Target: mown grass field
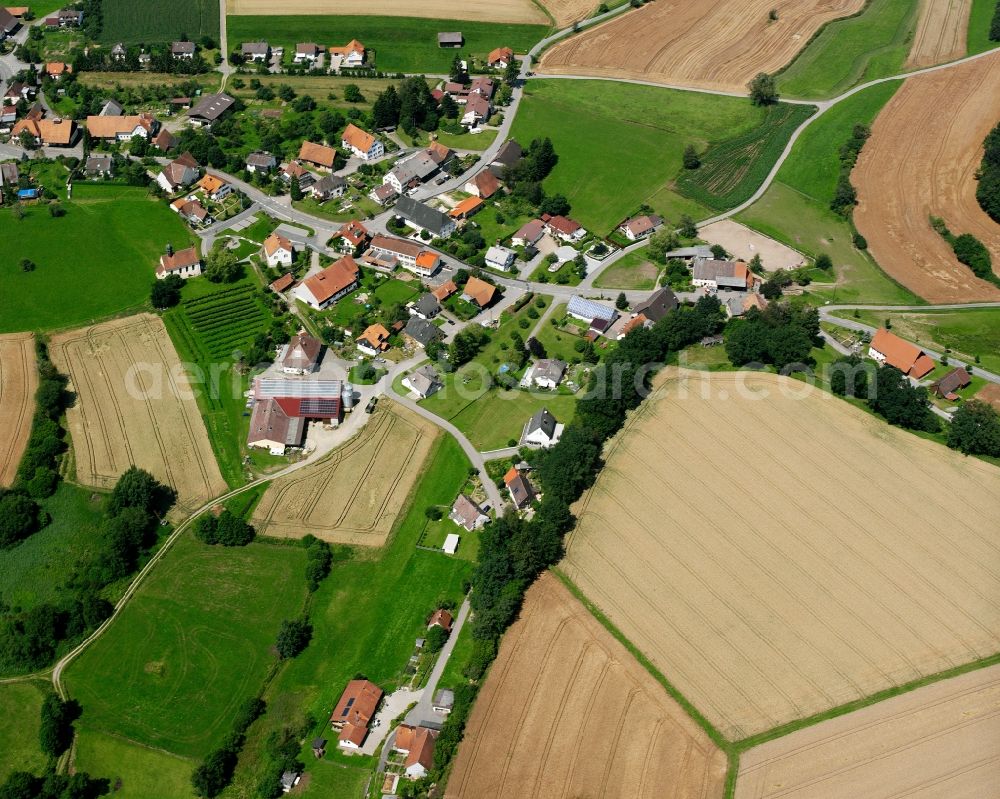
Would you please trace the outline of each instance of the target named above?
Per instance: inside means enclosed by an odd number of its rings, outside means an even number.
[[[195,759],[183,758],[87,727],[85,717],[78,724],[74,763],[78,770],[109,779],[113,787],[121,782],[112,795],[117,799],[188,799],[193,796],[190,780],[190,776],[197,763]]]
[[[0,684],[0,783],[13,771],[32,771],[38,774],[44,770],[48,758],[40,750],[38,738],[40,723],[40,710],[46,691],[52,689],[40,680],[7,684]]]
[[[642,248],[627,254],[611,265],[605,268],[594,281],[594,286],[598,288],[633,289],[654,289],[661,266],[649,260],[646,249]]]
[[[996,5],[995,0],[972,0],[972,5],[970,10],[967,35],[967,53],[970,55],[988,50],[997,47],[1000,43],[989,40],[989,32]]]
[[[51,186],[61,194],[65,217],[53,218],[44,206],[28,206],[23,219],[17,221],[9,208],[0,209],[0,228],[7,232],[7,245],[0,256],[0,296],[18,299],[0,303],[0,332],[59,329],[79,326],[146,304],[156,264],[167,243],[179,250],[193,239],[187,227],[163,202],[153,199],[144,188],[113,185],[75,184],[72,201],[66,201],[62,186]],[[35,271],[24,273],[18,264],[25,257],[36,263]]]
[[[344,44],[355,38],[363,42],[370,54],[374,51],[375,68],[383,72],[423,72],[431,74],[447,74],[454,57],[485,57],[493,48],[503,45],[523,54],[546,35],[548,28],[543,25],[510,24],[401,17],[318,15],[286,16],[231,16],[227,17],[228,40],[231,48],[247,41],[267,40],[272,46],[285,46],[286,53],[299,42],[316,41],[325,45]],[[437,33],[443,31],[462,31],[466,45],[459,49],[442,49],[437,46]]]
[[[215,0],[175,0],[157,5],[154,13],[150,6],[130,0],[102,0],[102,24],[101,40],[107,43],[122,42],[169,42],[185,35],[193,42],[206,35],[217,40],[219,35],[219,3]]]
[[[692,143],[700,152],[748,137],[761,130],[768,113],[743,99],[597,80],[549,80],[530,80],[511,132],[525,147],[534,138],[550,136],[560,161],[545,182],[546,192],[565,194],[572,204],[571,215],[587,228],[604,235],[645,202],[671,221],[686,213],[696,218],[710,215],[703,203],[682,195],[676,185],[685,146]],[[759,157],[750,164],[730,160],[731,174],[718,168],[713,175],[730,197],[749,196],[773,163],[785,142],[763,144]]]
[[[200,757],[221,741],[239,704],[257,693],[275,658],[271,648],[281,620],[301,614],[306,593],[304,577],[305,553],[301,548],[255,543],[243,548],[208,547],[188,533],[177,542],[122,613],[99,640],[74,661],[65,676],[68,692],[86,708],[86,724],[94,729],[187,757]]]
[[[317,722],[305,740],[321,734],[329,738],[326,719],[346,683],[360,672],[389,692],[398,685],[417,637],[421,636],[427,616],[438,601],[447,598],[459,602],[472,566],[468,561],[414,548],[426,522],[425,507],[451,503],[468,476],[469,461],[451,436],[440,436],[419,484],[388,543],[383,548],[346,550],[351,556],[335,563],[332,574],[313,596],[310,618],[315,630],[309,647],[280,671],[264,695],[269,709],[263,720],[251,729],[243,763],[254,764],[268,734],[286,724],[301,724],[307,712]],[[366,757],[347,758],[331,752],[317,764],[308,751],[302,756],[325,788],[308,794],[329,797],[355,797],[357,785],[363,785],[374,762]],[[257,780],[251,764],[237,772],[234,795],[248,795]]]
[[[858,16],[829,23],[778,76],[778,87],[781,94],[792,97],[811,99],[821,99],[835,96],[864,81],[899,73],[907,57],[918,16],[919,0],[872,0],[867,8]]]

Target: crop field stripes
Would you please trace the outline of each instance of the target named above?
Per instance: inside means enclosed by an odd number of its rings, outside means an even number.
[[[235,348],[249,343],[253,336],[264,329],[267,313],[255,296],[255,289],[251,286],[242,286],[184,302],[182,307],[200,350],[212,359],[231,357]]]
[[[0,337],[0,486],[8,485],[13,482],[21,458],[30,435],[35,404],[35,394],[38,382],[38,374],[34,352],[34,337],[30,334],[17,333]]]

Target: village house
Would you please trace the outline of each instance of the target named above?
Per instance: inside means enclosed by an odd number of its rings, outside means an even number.
[[[45,18],[44,23],[47,27],[53,28],[76,27],[82,25],[84,14],[83,10],[71,9],[62,9],[55,14]]]
[[[623,339],[634,330],[641,328],[651,327],[653,323],[643,314],[639,313],[626,317],[619,318],[606,329],[605,334],[608,338],[619,341]]]
[[[63,62],[47,62],[45,65],[45,73],[50,79],[57,80],[61,79],[64,74],[68,73],[72,73],[72,66]]]
[[[382,157],[384,153],[384,145],[370,133],[361,129],[352,123],[349,123],[342,134],[342,147],[364,161],[368,161]]]
[[[319,58],[322,51],[321,47],[317,44],[313,42],[307,43],[297,43],[293,62],[300,63],[306,62],[313,63]]]
[[[0,124],[5,126],[12,125],[16,122],[17,116],[17,107],[13,104],[4,104],[0,106]]]
[[[454,281],[450,279],[434,288],[431,292],[436,299],[440,302],[444,302],[449,297],[457,293],[458,289]]]
[[[303,376],[311,373],[317,369],[322,345],[319,339],[306,334],[301,333],[292,337],[289,342],[282,347],[279,354],[278,360],[284,373]]]
[[[250,62],[258,62],[263,63],[268,61],[271,55],[271,48],[268,42],[264,41],[243,43],[241,49],[241,54],[245,61]]]
[[[152,145],[164,153],[174,148],[177,143],[177,138],[168,130],[164,127],[161,127],[160,132],[152,139]]]
[[[509,64],[513,62],[514,58],[513,50],[509,47],[500,47],[495,49],[490,52],[487,58],[487,63],[491,68],[498,69],[506,69]]]
[[[292,287],[295,283],[295,278],[289,271],[269,284],[269,289],[275,293],[280,294]]]
[[[516,509],[520,510],[525,508],[532,502],[536,495],[533,487],[524,474],[515,467],[513,467],[504,475],[504,482],[510,496],[512,502]]]
[[[167,252],[160,257],[159,264],[156,270],[156,279],[163,279],[170,275],[175,274],[185,279],[202,275],[201,258],[197,248],[193,246],[173,253],[172,247],[168,247]]]
[[[474,127],[488,120],[492,112],[492,107],[489,99],[483,96],[476,94],[468,97],[461,119],[461,124],[470,127]]]
[[[149,140],[159,130],[159,123],[152,115],[146,114],[123,116],[112,115],[104,116],[87,116],[86,126],[91,139],[104,140],[130,141],[134,136]]]
[[[378,205],[383,207],[393,200],[399,194],[391,184],[384,183],[371,190],[367,196]]]
[[[610,325],[617,318],[618,314],[614,308],[596,301],[588,300],[575,294],[570,300],[566,309],[567,314],[587,323],[591,323],[595,320],[601,320]]]
[[[389,332],[383,325],[377,323],[368,326],[356,340],[357,349],[364,354],[374,358],[389,349],[388,339],[390,335]]]
[[[295,161],[291,161],[282,168],[281,175],[282,180],[287,183],[296,182],[300,190],[305,191],[314,183],[316,179],[314,175]]]
[[[113,170],[113,161],[112,156],[104,154],[88,155],[84,168],[85,175],[90,178],[94,178],[111,177]]]
[[[489,516],[485,514],[479,506],[464,494],[459,494],[454,503],[448,518],[456,524],[470,533],[480,528],[489,521]]]
[[[406,325],[403,331],[404,339],[409,347],[414,347],[425,348],[430,344],[443,338],[443,335],[438,327],[431,323],[416,316],[411,316]]]
[[[501,186],[500,182],[496,176],[488,170],[483,170],[465,183],[463,190],[470,194],[483,199],[488,199],[498,192]]]
[[[409,313],[422,319],[429,320],[434,318],[441,312],[442,308],[436,297],[429,292],[424,294],[415,302],[409,305]]]
[[[462,299],[475,305],[482,310],[487,308],[497,300],[500,294],[497,287],[475,276],[470,276],[466,284],[462,290]]]
[[[193,125],[198,126],[209,127],[232,109],[235,104],[235,99],[224,93],[204,94],[197,104],[188,111],[188,118]]]
[[[873,335],[867,355],[881,365],[889,365],[896,368],[905,375],[914,379],[920,379],[933,370],[935,362],[917,346],[896,336],[883,327]]]
[[[258,151],[249,154],[246,158],[245,162],[247,171],[251,173],[267,174],[277,166],[277,160],[275,156],[267,152]]]
[[[11,132],[11,137],[16,139],[24,133],[28,133],[38,145],[45,147],[55,146],[62,147],[72,146],[77,137],[76,123],[72,120],[65,120],[61,118],[47,119],[26,117],[17,122]]]
[[[435,252],[425,249],[417,242],[380,235],[376,235],[371,240],[369,248],[364,255],[363,260],[374,269],[389,273],[399,266],[424,278],[432,277],[440,266],[440,258]]]
[[[108,98],[104,103],[98,115],[99,116],[122,116],[124,113],[124,106],[116,100],[112,98]]]
[[[546,408],[542,408],[530,417],[526,423],[521,435],[521,445],[545,448],[550,448],[559,442],[565,426],[557,422],[555,418]]]
[[[397,202],[394,209],[395,215],[405,221],[418,231],[426,231],[433,236],[439,238],[446,238],[452,234],[456,228],[455,222],[445,214],[408,196],[401,196]]]
[[[694,286],[714,290],[719,289],[745,291],[753,289],[755,278],[743,261],[728,261],[695,257],[692,263],[692,282]]]
[[[188,41],[174,41],[171,45],[170,51],[173,58],[184,60],[192,60],[194,56],[196,49],[195,43]]]
[[[453,208],[448,212],[448,216],[457,220],[465,220],[472,216],[484,207],[483,201],[477,197],[469,197],[462,200]]]
[[[247,443],[251,447],[268,449],[272,454],[283,455],[289,447],[299,448],[303,445],[307,423],[311,421],[336,427],[342,422],[345,391],[342,381],[317,378],[274,378],[256,377],[251,392],[253,400]]]
[[[654,215],[642,215],[627,220],[619,226],[618,230],[630,241],[637,241],[649,236],[662,226],[663,222],[662,217]]]
[[[502,181],[505,168],[516,166],[523,158],[523,150],[518,142],[513,139],[508,139],[500,148],[493,160],[488,167],[489,171],[496,177]]]
[[[541,219],[548,231],[554,236],[564,241],[569,242],[579,241],[584,238],[586,234],[586,230],[576,221],[561,215],[553,215],[543,214]]]
[[[344,46],[332,46],[327,49],[332,59],[336,58],[340,60],[340,66],[353,68],[363,66],[366,56],[366,48],[360,41],[353,39]]]
[[[442,608],[437,608],[433,613],[429,619],[427,625],[428,630],[438,626],[450,634],[451,633],[454,619],[450,611]]]
[[[268,267],[289,266],[292,264],[294,257],[294,250],[292,242],[287,238],[276,233],[272,232],[263,242],[263,250]]]
[[[13,81],[8,85],[3,97],[6,102],[14,104],[22,100],[28,101],[37,95],[36,87],[20,81]]]
[[[404,775],[411,780],[421,779],[427,776],[433,766],[433,752],[438,731],[424,726],[414,727],[403,723],[396,730],[396,734],[393,746],[394,751],[407,755],[404,764]]]
[[[514,246],[533,247],[542,239],[545,234],[545,225],[543,221],[539,219],[535,219],[527,222],[512,236],[512,243]]]
[[[351,220],[343,225],[333,237],[331,241],[334,247],[340,251],[353,254],[366,245],[370,238],[369,232],[359,220]]]
[[[548,389],[555,389],[561,381],[567,369],[567,363],[558,359],[540,359],[531,366],[524,379],[526,384]]]
[[[360,270],[351,255],[346,255],[320,272],[305,279],[293,291],[294,296],[316,310],[324,310],[357,287],[360,275]]]
[[[166,165],[157,177],[157,182],[168,194],[172,194],[194,183],[199,178],[199,166],[190,152],[185,152]]]
[[[193,225],[198,225],[211,224],[213,220],[204,207],[197,199],[192,200],[182,197],[171,203],[171,208],[176,212],[184,219]]]
[[[673,291],[667,287],[663,287],[653,292],[648,298],[635,304],[633,308],[633,315],[642,315],[647,319],[654,323],[658,322],[670,312],[678,307],[679,302]]]
[[[368,733],[368,726],[374,717],[383,696],[382,690],[375,684],[363,679],[356,679],[349,682],[334,709],[330,719],[332,729],[339,730],[338,745],[344,748],[357,749],[361,747]]]
[[[971,381],[971,376],[967,369],[963,367],[957,367],[940,379],[931,384],[931,391],[940,398],[950,401],[954,401],[959,399],[958,391],[970,385]]]
[[[318,180],[309,188],[309,192],[313,199],[321,203],[331,199],[342,197],[346,191],[347,187],[347,183],[345,179],[337,175],[330,174],[323,177]]]
[[[503,271],[508,271],[513,268],[516,256],[516,253],[512,250],[499,245],[495,245],[488,248],[485,257],[486,266]]]
[[[15,34],[20,27],[21,23],[17,15],[13,14],[10,8],[0,7],[0,42]]]
[[[227,182],[217,175],[207,173],[197,182],[196,186],[205,192],[206,196],[211,200],[215,202],[219,202],[235,190],[233,185]]]
[[[421,399],[425,399],[438,391],[443,385],[439,375],[430,364],[425,364],[407,375],[402,381],[402,385]]]
[[[383,176],[383,184],[389,184],[398,194],[402,194],[406,191],[419,185],[439,171],[439,162],[426,150],[422,150],[407,158],[397,162],[392,169]]]
[[[297,159],[301,163],[306,163],[322,170],[332,170],[335,164],[336,154],[336,150],[331,147],[309,141],[302,141]]]

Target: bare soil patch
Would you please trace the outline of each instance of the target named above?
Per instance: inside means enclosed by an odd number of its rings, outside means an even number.
[[[327,0],[286,0],[277,4],[270,0],[227,0],[227,13],[231,15],[358,15],[412,17],[440,19],[460,19],[514,23],[545,24],[549,22],[548,17],[530,0],[472,0],[459,4],[450,3],[445,0],[382,0],[336,0],[335,4]],[[566,0],[569,5],[577,4],[581,0]]]
[[[755,255],[759,255],[765,268],[771,272],[778,269],[791,270],[805,263],[805,257],[797,251],[777,241],[732,220],[722,220],[703,227],[699,231],[700,236],[711,244],[718,244],[724,247],[728,252],[745,261],[750,261]]]
[[[922,0],[917,30],[905,66],[909,68],[920,68],[961,58],[966,54],[966,42],[971,0]]]
[[[415,483],[422,476],[423,468],[437,434],[437,427],[402,407],[382,400],[377,413],[357,436],[320,461],[272,482],[254,512],[253,521],[259,532],[276,537],[301,538],[308,534],[332,543],[375,546],[384,544]]]
[[[675,85],[745,93],[747,84],[758,72],[772,73],[787,64],[825,22],[858,12],[865,0],[693,0],[683,3],[676,0],[658,0],[556,44],[543,55],[538,71],[545,74],[577,74],[642,80]],[[777,20],[768,19],[772,8],[777,12]]]
[[[38,383],[33,334],[28,333],[17,333],[0,336],[0,486],[9,486],[13,481],[30,434],[34,408],[34,397]]]
[[[564,570],[583,592],[726,737],[736,740],[994,653],[1000,648],[1000,573],[994,523],[1000,512],[1000,470],[893,427],[827,393],[786,377],[760,373],[706,373],[669,369],[657,378],[657,390],[609,447],[606,467],[575,510],[580,521],[568,540]]]
[[[990,250],[994,271],[1000,270],[1000,226],[986,215],[975,200],[975,174],[981,163],[984,138],[1000,117],[1000,53],[962,65],[909,78],[879,114],[852,176],[860,200],[854,216],[857,227],[868,240],[870,252],[889,275],[926,300],[939,303],[1000,300],[1000,288],[975,277],[969,268],[958,262],[948,244],[930,225],[929,216],[942,217],[954,234],[972,233]]]
[[[544,574],[527,592],[519,620],[508,631],[471,714],[445,794],[450,799],[469,798],[518,799],[525,797],[602,797],[680,799],[712,799],[722,796],[726,762],[723,754],[624,647],[607,632],[552,574]]]
[[[1000,412],[1000,386],[988,382],[976,395],[975,398],[984,402],[990,403]]]
[[[946,797],[953,799],[989,796],[1000,783],[1000,760],[997,756],[997,742],[1000,738],[1000,666],[993,666],[930,685],[758,746],[742,756],[735,795],[737,799],[805,799],[809,797],[865,797],[869,799],[888,799],[901,796]]]
[[[69,376],[77,402],[66,412],[74,449],[77,481],[85,485],[110,488],[121,474],[134,463],[176,489],[180,509],[189,511],[227,490],[210,445],[205,426],[176,353],[160,318],[150,314],[142,314],[54,336],[50,344],[51,358],[58,368]]]

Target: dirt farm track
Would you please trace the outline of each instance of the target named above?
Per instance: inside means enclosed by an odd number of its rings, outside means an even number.
[[[545,52],[538,67],[539,73],[591,75],[601,77],[635,79],[699,88],[745,92],[747,83],[759,72],[772,73],[787,64],[825,22],[858,12],[865,0],[689,0],[658,0],[564,40]],[[768,15],[775,8],[779,18],[771,22]]]
[[[1000,269],[1000,225],[989,218],[975,200],[976,174],[982,159],[983,141],[1000,116],[1000,52],[969,63],[908,79],[877,117],[852,176],[860,200],[853,217],[858,228],[867,239],[871,253],[887,273],[922,298],[935,303],[1000,300],[1000,288],[975,277],[968,268],[958,262],[946,241],[930,226],[929,216],[941,216],[954,234],[971,233],[989,249],[995,273]]]
[[[752,749],[741,757],[735,799],[805,799],[809,797],[864,797],[868,799],[892,799],[900,796],[948,799],[979,799],[995,795],[1000,782],[1000,760],[996,748],[1000,737],[1000,666],[994,666],[942,681],[791,734]]]
[[[400,2],[393,0],[287,0],[276,3],[271,0],[227,0],[227,13],[231,15],[358,15],[416,17],[440,19],[463,19],[467,20],[533,24],[547,24],[549,20],[539,7],[530,0],[470,0],[457,4],[439,0],[404,0]],[[324,42],[325,46],[342,42]]]
[[[656,396],[646,401],[609,449],[607,463],[595,485],[574,509],[579,521],[568,541],[563,571],[724,735],[735,740],[1000,651],[1000,546],[994,530],[1000,513],[1000,470],[894,428],[827,393],[791,379],[764,373],[701,373],[667,369],[659,376]]]
[[[29,333],[14,333],[0,336],[0,486],[9,486],[13,480],[30,434],[34,408],[34,398],[38,383],[38,374],[36,366],[33,335]]]
[[[527,592],[519,620],[504,635],[498,656],[472,710],[445,794],[448,799],[515,799],[561,797],[603,797],[607,799],[714,799],[722,796],[726,759],[705,734],[618,641],[577,601],[555,576],[545,573]]]
[[[70,390],[77,394],[76,402],[67,412],[76,465],[76,478],[80,483],[109,489],[121,474],[134,463],[176,489],[179,509],[189,511],[227,490],[218,468],[197,404],[186,383],[179,361],[160,318],[147,313],[53,336],[50,346],[51,358],[60,371],[70,376]]]
[[[253,521],[259,531],[275,537],[303,538],[307,533],[332,543],[379,546],[384,543],[413,486],[423,471],[423,466],[435,439],[437,427],[402,407],[383,399],[378,411],[357,436],[322,460],[274,481],[269,487],[254,512]]]

